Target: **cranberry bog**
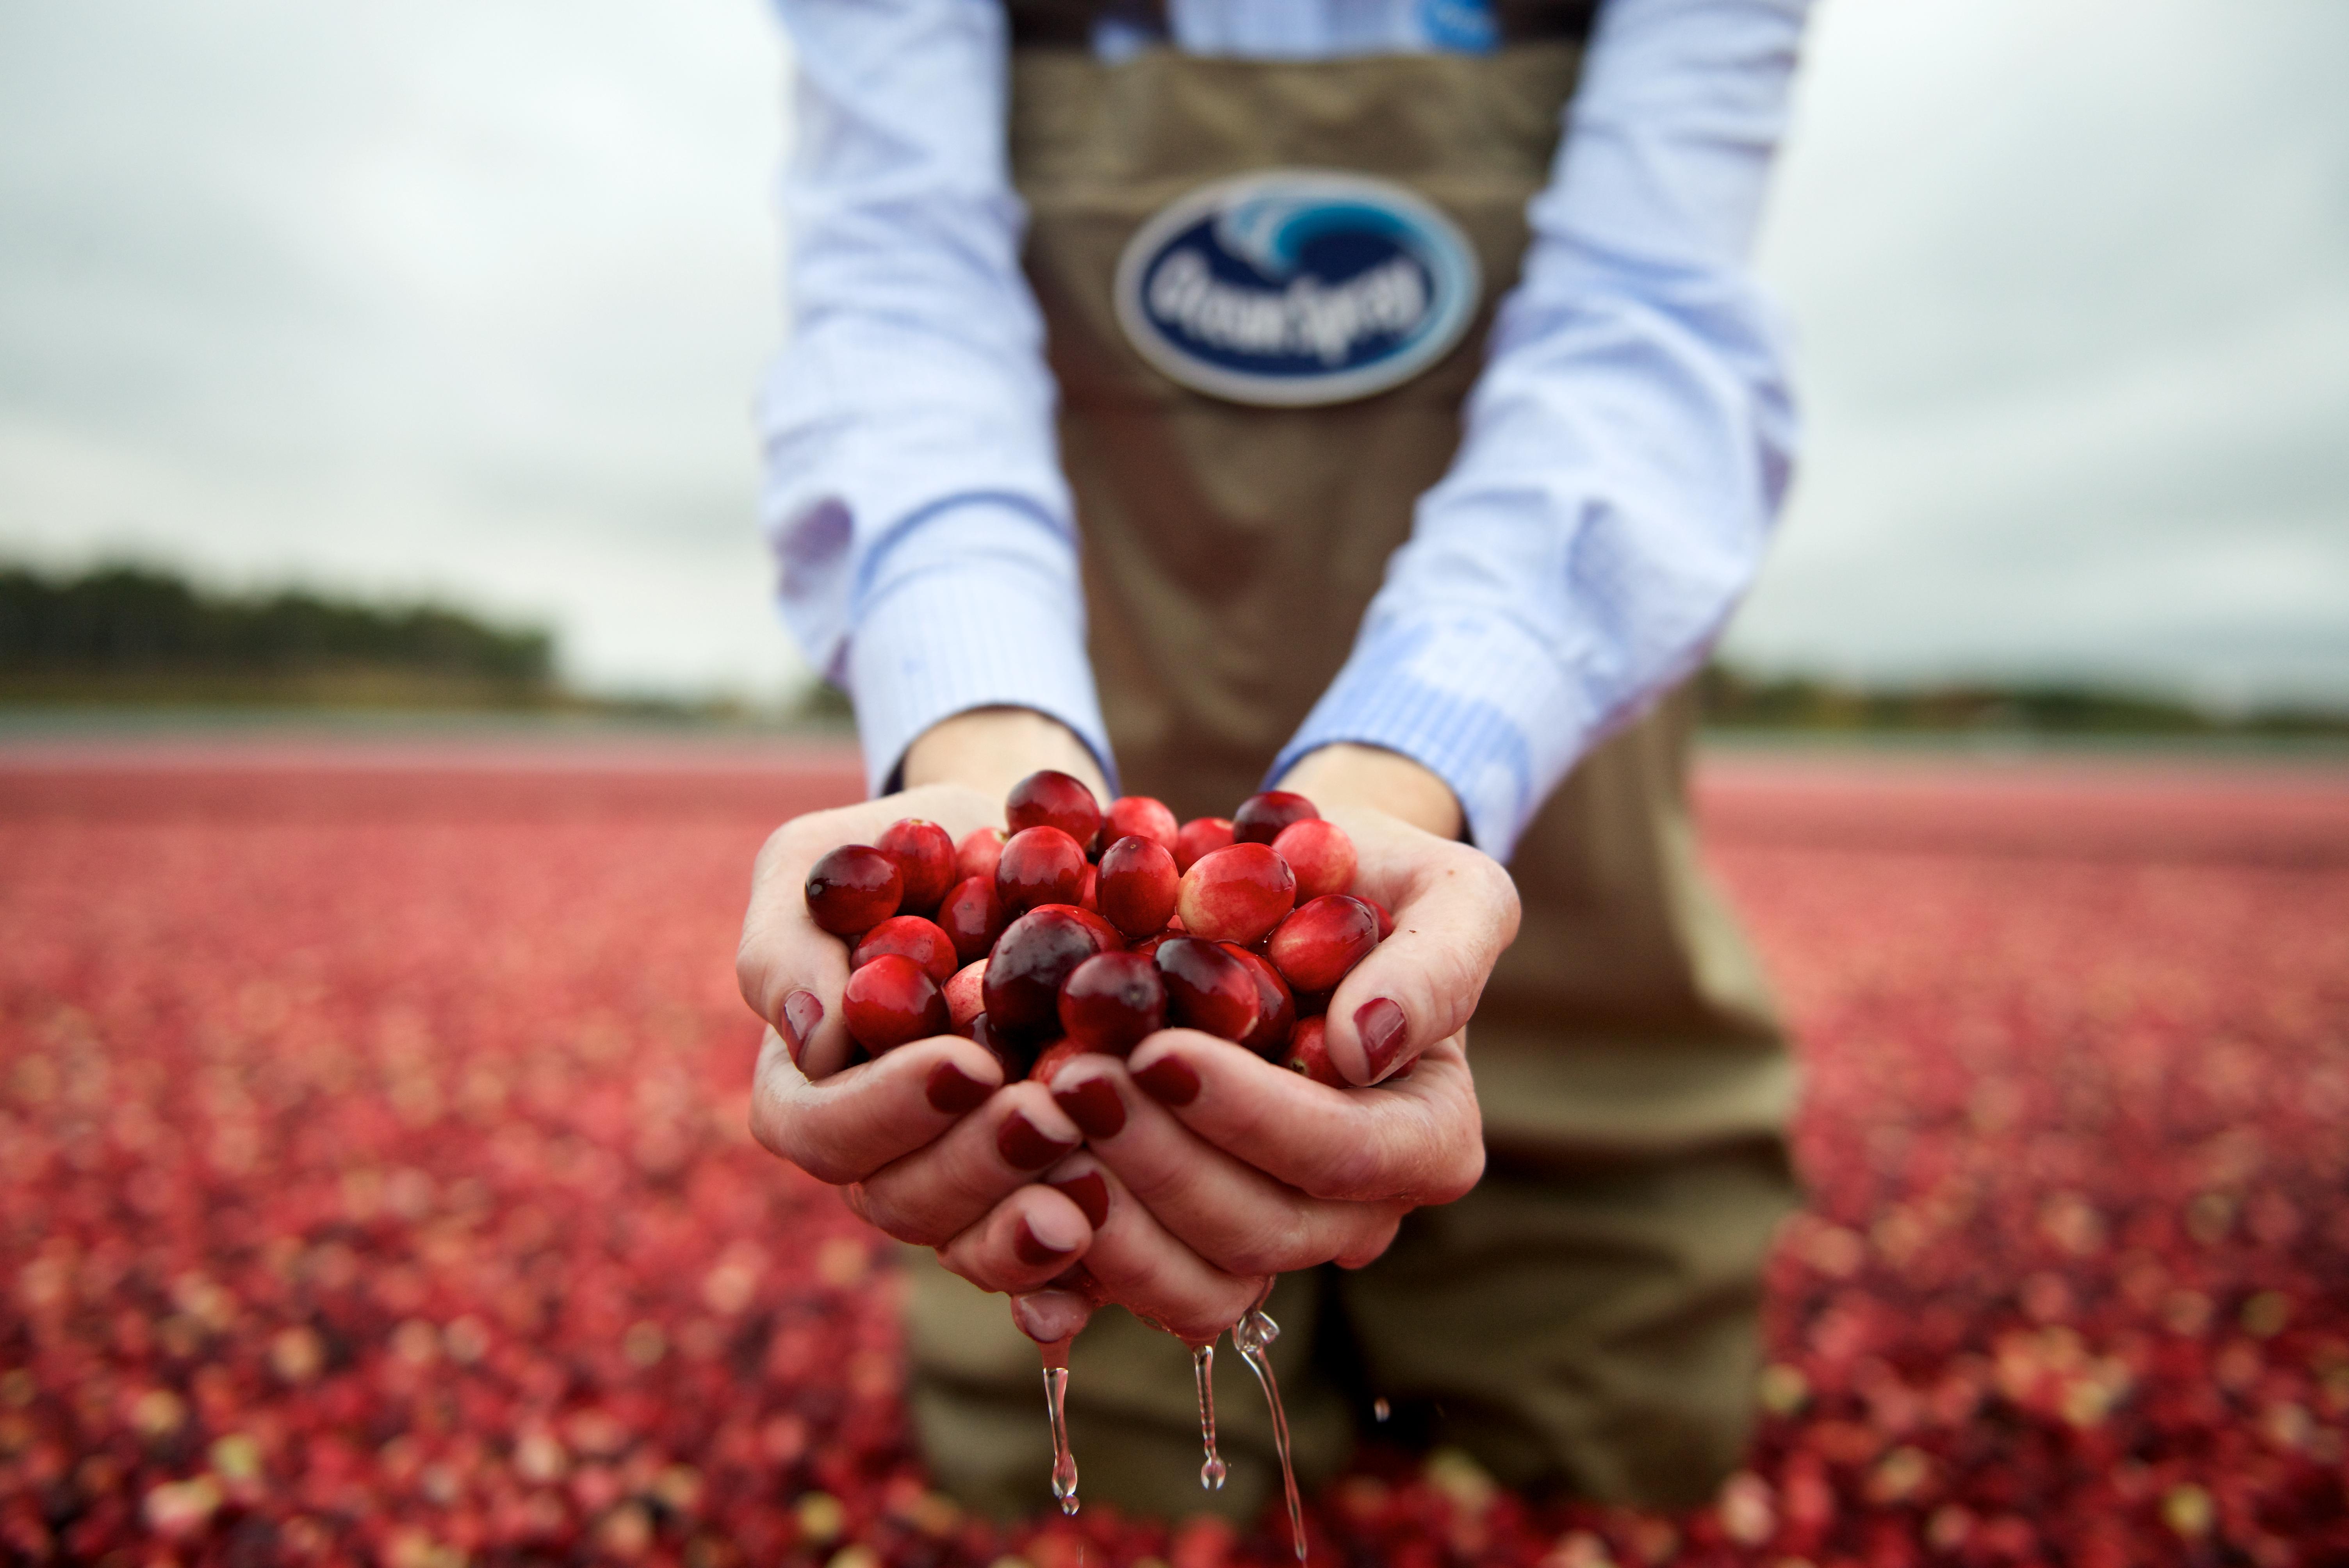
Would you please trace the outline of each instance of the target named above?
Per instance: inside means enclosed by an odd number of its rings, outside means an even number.
[[[759,1031],[735,994],[730,963],[752,851],[782,817],[854,797],[856,771],[840,754],[765,748],[94,744],[0,751],[0,1562],[479,1563],[596,1561],[826,1568],[1274,1564],[1288,1555],[1278,1510],[1251,1531],[1122,1520],[1106,1509],[1005,1530],[964,1518],[926,1487],[900,1404],[893,1272],[875,1235],[748,1141],[745,1096]],[[1707,763],[1698,789],[1709,854],[1767,954],[1798,1036],[1809,1087],[1796,1137],[1811,1205],[1784,1231],[1768,1275],[1763,1427],[1749,1463],[1706,1509],[1674,1516],[1523,1501],[1459,1459],[1371,1455],[1308,1509],[1315,1559],[1352,1568],[1637,1564],[2319,1564],[2349,1560],[2349,767],[1728,755]]]

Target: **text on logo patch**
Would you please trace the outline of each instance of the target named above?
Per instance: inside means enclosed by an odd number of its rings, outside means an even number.
[[[1454,346],[1473,318],[1481,286],[1475,254],[1456,225],[1416,194],[1386,181],[1338,171],[1281,169],[1220,182],[1186,194],[1142,225],[1123,253],[1114,287],[1118,318],[1134,346],[1154,367],[1184,386],[1238,402],[1276,406],[1325,405],[1366,397],[1415,377]]]

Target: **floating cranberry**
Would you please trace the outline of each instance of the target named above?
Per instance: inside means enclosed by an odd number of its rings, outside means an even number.
[[[1349,834],[1335,823],[1316,818],[1290,824],[1273,840],[1272,846],[1290,866],[1296,877],[1299,901],[1350,891],[1358,867],[1358,854]]]
[[[971,876],[957,883],[947,894],[938,910],[936,921],[954,943],[958,958],[966,963],[986,956],[1008,922],[990,873],[988,877]]]
[[[986,1012],[996,1029],[1031,1034],[1056,1022],[1059,988],[1080,964],[1102,951],[1099,938],[1072,906],[1042,907],[1018,917],[1007,928],[988,958],[981,990]]]
[[[876,840],[876,847],[898,861],[905,885],[899,913],[927,916],[957,880],[957,852],[953,841],[942,827],[926,820],[907,818],[891,824]]]
[[[1141,837],[1156,842],[1172,853],[1177,845],[1179,830],[1177,820],[1169,808],[1154,798],[1143,796],[1124,796],[1113,800],[1107,812],[1102,835],[1106,849],[1126,836]]]
[[[859,969],[885,953],[907,956],[922,966],[936,984],[944,985],[960,965],[953,939],[934,922],[916,915],[897,915],[879,923],[864,934],[851,954],[851,969]]]
[[[1286,1050],[1284,1065],[1314,1082],[1339,1088],[1349,1087],[1330,1058],[1326,1045],[1326,1020],[1319,1016],[1299,1019]]]
[[[1111,846],[1100,861],[1097,897],[1102,915],[1128,937],[1142,938],[1162,932],[1175,911],[1180,876],[1173,852],[1155,840],[1131,834]]]
[[[1067,1036],[1085,1049],[1124,1057],[1147,1035],[1165,1026],[1167,996],[1164,985],[1153,959],[1123,952],[1100,954],[1080,965],[1062,985],[1058,1001],[1058,1016]]]
[[[1364,902],[1341,893],[1315,898],[1288,915],[1269,935],[1267,955],[1294,988],[1304,991],[1330,991],[1379,944],[1377,913]]]
[[[1178,872],[1185,872],[1205,854],[1234,843],[1234,824],[1228,818],[1200,818],[1185,824],[1179,830],[1175,851]]]
[[[944,984],[942,991],[947,1006],[951,1024],[956,1032],[968,1034],[976,1018],[984,1011],[983,980],[988,960],[982,958],[957,969]]]
[[[1081,847],[1090,844],[1103,821],[1097,799],[1086,784],[1066,773],[1048,769],[1033,773],[1013,787],[1006,800],[1006,819],[1012,836],[1037,826],[1050,826],[1067,834]]]
[[[1237,1043],[1256,1029],[1261,1016],[1261,995],[1254,971],[1231,951],[1210,941],[1186,936],[1165,939],[1153,955],[1166,988],[1169,1019],[1178,1026],[1203,1030]]]
[[[992,883],[1002,848],[1009,836],[1004,830],[989,826],[975,829],[957,844],[955,875],[957,881],[978,876]]]
[[[1268,1059],[1278,1059],[1288,1038],[1297,1019],[1297,1010],[1290,988],[1270,961],[1253,950],[1227,943],[1217,944],[1238,957],[1248,966],[1257,984],[1259,1006],[1258,1025],[1237,1043]]]
[[[939,987],[917,962],[900,954],[886,953],[854,971],[842,995],[845,1022],[851,1037],[875,1057],[909,1041],[950,1032],[950,1014]]]
[[[1080,841],[1054,826],[1036,826],[1015,832],[1005,844],[996,872],[996,891],[1007,914],[1015,916],[1046,903],[1077,903],[1088,862]]]
[[[1310,800],[1301,795],[1288,791],[1271,790],[1253,795],[1241,804],[1232,819],[1235,841],[1269,844],[1287,828],[1298,822],[1315,820],[1319,814]]]
[[[1294,907],[1297,888],[1292,872],[1268,843],[1237,843],[1202,856],[1183,876],[1178,889],[1177,914],[1190,935],[1249,944],[1274,928]]]
[[[807,876],[804,891],[810,916],[819,927],[835,935],[854,939],[898,911],[903,892],[903,876],[896,861],[878,849],[860,844],[837,847],[817,860]]]

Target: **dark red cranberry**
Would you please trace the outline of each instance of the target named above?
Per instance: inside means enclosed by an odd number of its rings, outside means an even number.
[[[984,957],[1002,933],[1007,918],[990,875],[985,878],[974,876],[964,879],[948,891],[937,910],[936,922],[953,942],[958,957],[966,964]]]
[[[1180,877],[1173,852],[1154,840],[1132,834],[1111,846],[1100,861],[1097,899],[1102,915],[1129,938],[1145,938],[1163,930],[1175,911]]]
[[[926,916],[933,913],[955,880],[957,856],[953,841],[942,827],[925,820],[908,818],[891,824],[876,840],[876,847],[897,860],[905,883],[899,913]]]
[[[1007,914],[1014,916],[1046,903],[1077,903],[1088,861],[1079,841],[1054,826],[1036,826],[1015,832],[1004,846],[996,872],[996,891]]]
[[[874,847],[847,844],[832,850],[817,860],[805,880],[805,900],[812,918],[822,930],[854,940],[899,910],[903,892],[903,875],[895,860]]]
[[[1253,971],[1228,949],[1194,936],[1165,939],[1153,955],[1167,991],[1169,1020],[1177,1025],[1198,1029],[1237,1042],[1255,1030],[1260,1019],[1260,992]]]
[[[1048,906],[1025,913],[1009,923],[989,956],[982,987],[985,1012],[996,1029],[1031,1035],[1056,1025],[1059,987],[1077,966],[1101,951],[1099,940],[1073,907]]]
[[[1286,1046],[1297,1018],[1296,1006],[1289,987],[1269,960],[1252,950],[1229,944],[1217,944],[1240,957],[1249,967],[1258,985],[1260,1016],[1257,1026],[1238,1043],[1269,1060],[1277,1060]]]
[[[991,1053],[1002,1066],[1005,1083],[1017,1081],[1024,1077],[1034,1056],[1034,1050],[1026,1037],[996,1028],[991,1025],[986,1013],[982,1010],[970,1020],[969,1038]]]
[[[916,961],[898,954],[885,954],[855,969],[843,992],[844,1020],[853,1038],[875,1057],[910,1041],[950,1032],[950,1016],[940,988]]]
[[[1243,802],[1232,819],[1235,841],[1270,844],[1280,831],[1295,823],[1318,819],[1319,812],[1307,798],[1292,792],[1274,790],[1256,794]]]
[[[1030,775],[1013,787],[1006,800],[1006,818],[1012,836],[1035,826],[1051,826],[1069,835],[1081,848],[1090,844],[1102,824],[1102,817],[1097,799],[1087,786],[1069,774],[1047,769]]]
[[[1082,1042],[1083,1048],[1124,1057],[1144,1037],[1165,1026],[1166,990],[1154,960],[1137,954],[1121,952],[1102,954],[1081,964],[1062,985],[1058,1002],[1058,1018],[1070,1039]]]

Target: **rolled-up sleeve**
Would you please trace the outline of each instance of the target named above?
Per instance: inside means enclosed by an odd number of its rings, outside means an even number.
[[[1770,164],[1783,130],[1806,0],[1612,0],[1602,13],[1550,185],[1529,207],[1533,236],[1519,284],[1501,305],[1453,469],[1419,503],[1412,539],[1393,558],[1345,667],[1274,766],[1275,777],[1313,748],[1344,740],[1381,745],[1418,759],[1452,785],[1479,846],[1506,860],[1534,813],[1591,744],[1696,666],[1756,573],[1790,473],[1796,428],[1778,326],[1746,263]]]
[[[774,0],[795,54],[794,145],[781,187],[792,337],[773,364],[758,404],[766,464],[761,511],[778,567],[781,612],[812,664],[847,688],[855,705],[870,787],[882,789],[920,732],[954,713],[992,704],[1034,707],[1067,724],[1110,769],[1110,752],[1086,655],[1071,507],[1052,438],[1054,386],[1043,361],[1041,322],[1017,261],[1025,216],[1008,180],[1004,143],[1007,51],[1003,9],[992,0]]]

